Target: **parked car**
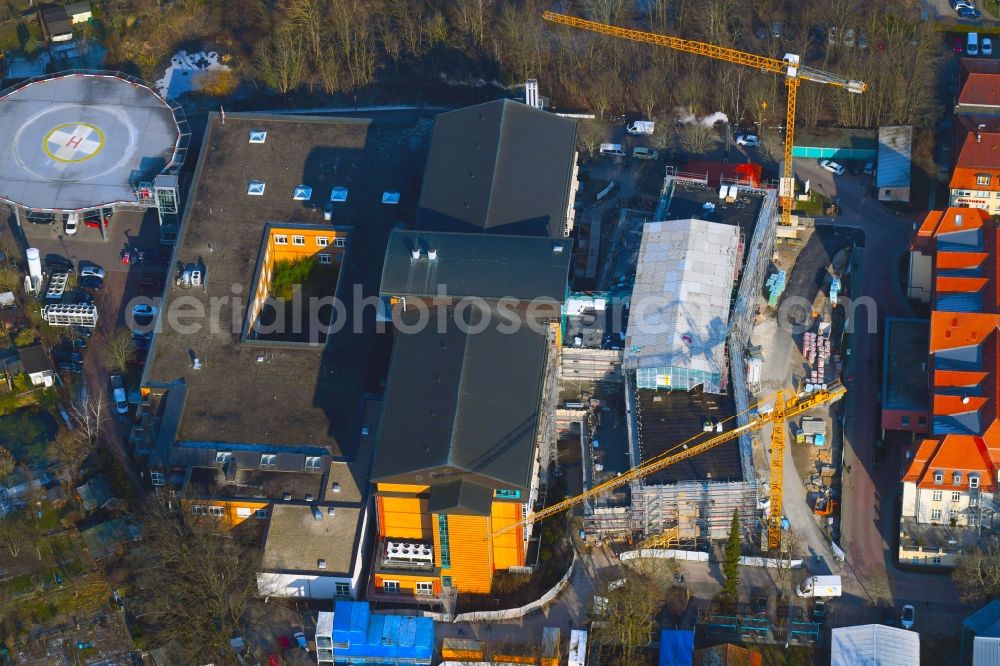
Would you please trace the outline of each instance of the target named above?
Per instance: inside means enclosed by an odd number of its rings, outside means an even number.
[[[837,175],[843,175],[845,170],[843,166],[835,161],[824,159],[819,162],[820,167],[828,171]]]
[[[816,600],[813,606],[811,619],[813,623],[822,624],[826,614],[826,602],[823,600]]]
[[[82,374],[83,368],[81,364],[68,361],[59,361],[56,365],[57,371],[61,373],[78,374]]]
[[[47,254],[45,264],[50,272],[72,272],[74,269],[74,265],[71,260],[56,254]]]
[[[964,40],[960,37],[956,37],[953,41],[953,52],[956,54],[962,54],[965,48],[965,44]]]
[[[759,145],[759,137],[755,134],[738,134],[735,140],[738,145],[751,147],[755,147]]]
[[[87,339],[82,337],[75,338],[64,338],[62,341],[62,347],[72,350],[81,349],[85,349],[87,345]]]
[[[958,15],[961,19],[972,20],[976,20],[981,17],[981,13],[978,9],[965,7],[958,10]]]
[[[80,271],[80,278],[94,276],[103,280],[105,276],[105,272],[103,268],[95,264],[89,264],[85,266],[81,266]]]
[[[93,333],[92,329],[85,327],[74,327],[71,332],[76,336],[80,338],[89,339]]]
[[[104,280],[97,276],[92,275],[90,276],[84,277],[79,280],[78,285],[80,288],[97,292],[103,290],[104,284]]]
[[[853,28],[846,28],[843,34],[843,45],[849,47],[853,47],[855,43],[855,33]]]
[[[659,153],[657,150],[648,148],[646,147],[638,146],[633,149],[633,157],[637,159],[648,160],[657,160],[659,157]]]
[[[756,597],[754,604],[754,614],[759,616],[763,616],[767,614],[768,610],[768,601],[767,597]]]
[[[754,20],[752,27],[752,31],[755,37],[759,40],[764,40],[767,36],[767,32],[764,25],[758,21]]]
[[[76,213],[70,213],[67,217],[65,223],[65,231],[66,235],[74,235],[77,233],[79,224],[79,215]]]
[[[982,56],[992,56],[992,45],[990,37],[984,37],[981,41],[981,46],[980,51]]]
[[[858,36],[857,44],[859,48],[865,49],[869,48],[870,42],[867,33],[861,31]]]
[[[93,304],[95,299],[93,295],[85,291],[77,291],[72,294],[71,302],[75,304]]]
[[[874,171],[875,165],[873,161],[870,160],[865,163],[863,171],[865,175],[873,175]]]
[[[52,350],[52,357],[58,362],[68,362],[80,364],[83,362],[83,355],[79,352],[62,348],[57,348]]]
[[[782,26],[781,22],[776,21],[771,23],[771,33],[774,38],[780,38],[782,33]]]
[[[124,384],[121,376],[117,374],[112,374],[109,379],[111,390],[111,396],[116,412],[121,415],[128,413],[128,406]]]
[[[148,326],[152,324],[158,312],[158,307],[149,304],[141,303],[133,306],[131,313],[135,323],[139,326]]]
[[[915,608],[911,605],[903,605],[900,617],[900,624],[903,629],[911,630],[915,623]]]

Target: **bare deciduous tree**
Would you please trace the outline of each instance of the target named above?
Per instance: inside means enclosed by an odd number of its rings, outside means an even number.
[[[245,615],[248,603],[256,594],[256,574],[259,558],[258,549],[234,535],[212,531],[201,524],[193,525],[178,509],[176,498],[172,503],[159,497],[148,507],[143,524],[143,539],[131,554],[129,563],[137,581],[138,592],[135,597],[138,613],[160,641],[175,641],[192,663],[203,663],[207,658],[226,663],[233,657],[228,642],[235,634],[245,635]]]
[[[593,156],[598,146],[604,139],[607,135],[607,126],[599,121],[592,120],[579,121],[577,127],[577,138],[579,148],[589,156]]]
[[[680,142],[685,151],[694,154],[699,154],[705,152],[708,148],[712,138],[710,128],[698,122],[685,124],[681,129],[680,136]]]
[[[26,547],[30,547],[32,534],[27,525],[24,512],[18,512],[8,514],[0,518],[0,545],[8,551],[12,557],[17,557]]]
[[[952,579],[961,591],[961,597],[964,602],[981,602],[987,599],[995,597],[1000,593],[1000,543],[995,539],[986,542],[960,557],[956,567],[952,573]]]
[[[635,572],[624,572],[623,583],[616,582],[609,585],[604,597],[606,601],[601,608],[595,608],[595,615],[594,636],[603,654],[608,647],[617,653],[617,663],[627,665],[643,663],[637,649],[649,643],[656,624],[655,616],[662,603],[662,594],[655,592],[649,580]]]
[[[108,367],[118,373],[124,373],[127,368],[129,360],[133,357],[135,350],[131,331],[124,327],[116,329],[107,339],[103,353],[104,360]]]
[[[257,72],[263,81],[283,94],[295,89],[302,83],[305,69],[305,51],[301,34],[293,27],[281,27],[259,44],[254,57]]]

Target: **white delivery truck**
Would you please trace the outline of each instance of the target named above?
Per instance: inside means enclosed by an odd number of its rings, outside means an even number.
[[[805,579],[802,584],[796,590],[797,596],[805,598],[815,598],[838,597],[842,595],[842,586],[841,577],[837,575],[823,575],[821,576],[811,576]]]
[[[627,133],[631,135],[650,135],[654,134],[655,125],[655,121],[638,120],[626,126]]]

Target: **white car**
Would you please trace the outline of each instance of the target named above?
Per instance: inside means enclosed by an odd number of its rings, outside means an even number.
[[[911,605],[903,605],[900,620],[900,624],[903,629],[911,629],[915,623],[915,608]]]
[[[991,38],[985,37],[981,40],[980,47],[980,51],[981,55],[988,56],[992,56],[992,47]]]
[[[70,213],[67,217],[65,223],[65,231],[66,235],[74,235],[78,232],[79,216],[75,213]]]
[[[737,145],[752,147],[755,147],[759,145],[759,136],[752,134],[741,134],[736,137],[735,142],[736,140]]]
[[[820,167],[828,171],[837,175],[842,175],[845,171],[845,167],[836,162],[831,160],[821,160],[819,163]]]
[[[140,326],[148,326],[152,323],[158,312],[158,308],[152,305],[141,303],[132,307],[132,316],[136,324]]]
[[[85,277],[92,276],[104,279],[105,273],[103,268],[94,264],[90,264],[80,268],[80,278]]]

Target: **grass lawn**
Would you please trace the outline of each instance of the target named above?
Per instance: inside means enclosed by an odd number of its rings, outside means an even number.
[[[0,445],[9,448],[17,460],[35,464],[45,462],[48,445],[54,438],[58,430],[58,425],[53,415],[37,405],[17,410],[0,417]],[[28,395],[33,402],[39,398],[33,393]]]
[[[814,192],[810,192],[808,201],[800,201],[796,200],[793,212],[804,216],[817,217],[823,216],[824,212],[824,207],[828,202],[828,200]]]

